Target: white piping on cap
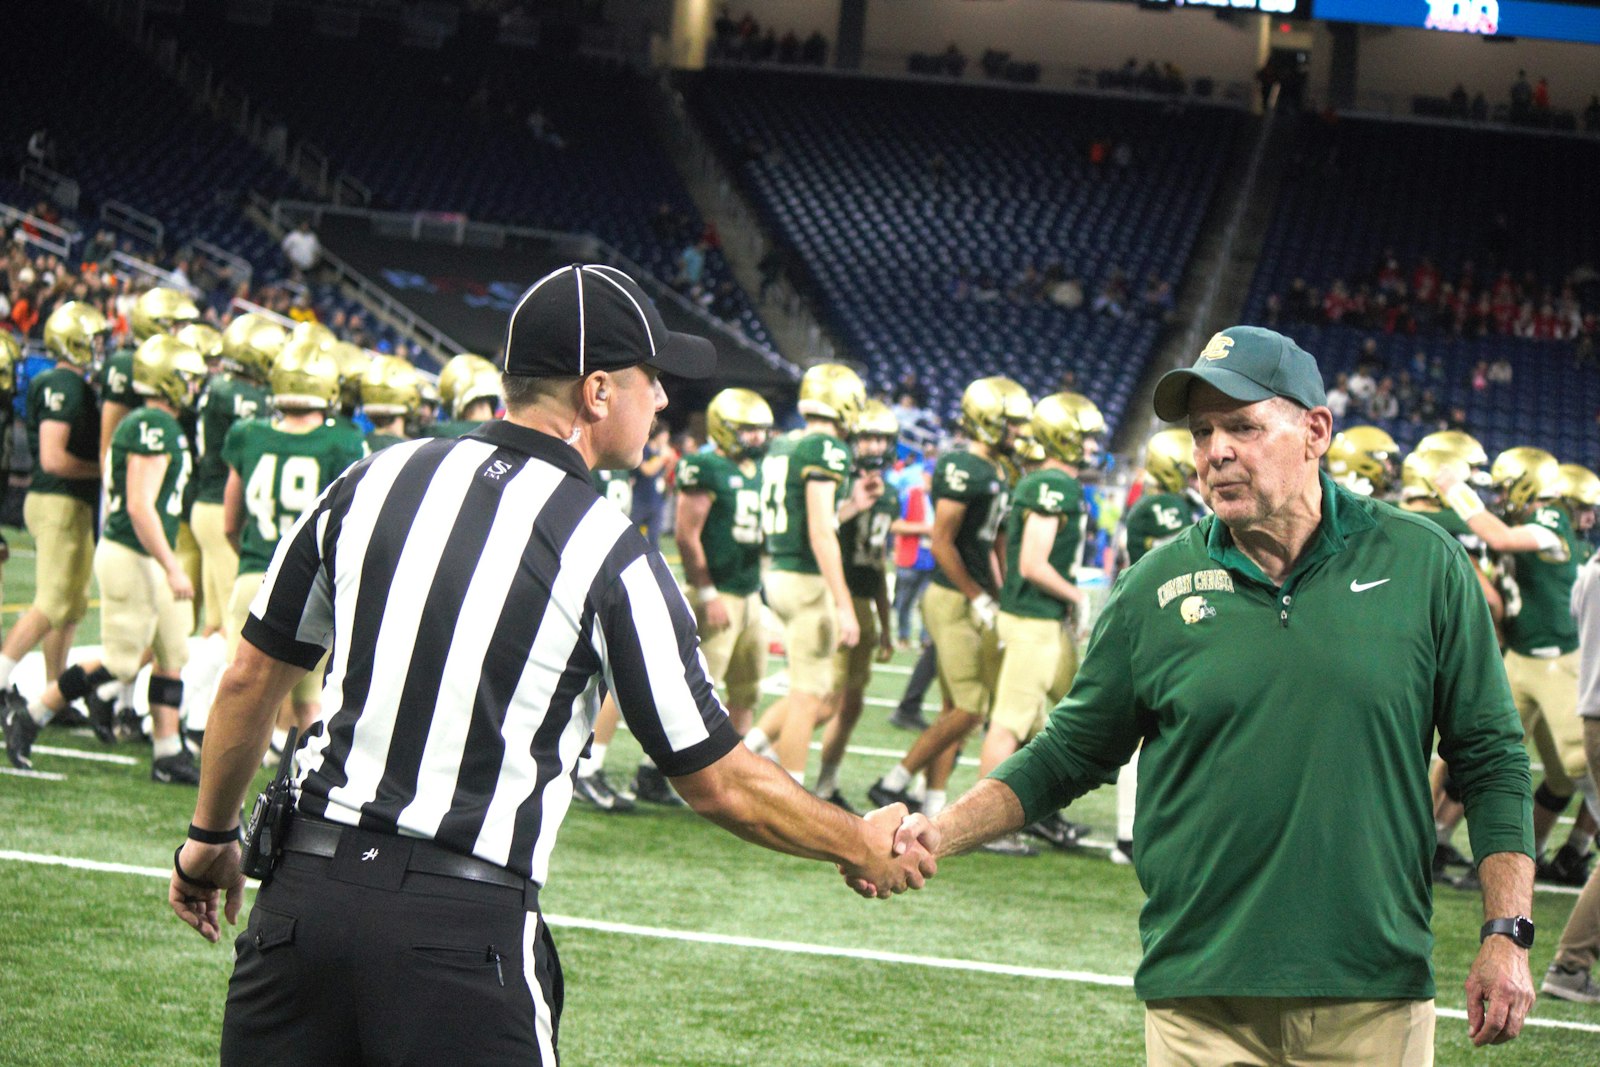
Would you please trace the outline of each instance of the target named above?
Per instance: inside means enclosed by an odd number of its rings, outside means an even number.
[[[578,348],[578,376],[583,378],[586,374],[586,328],[584,306],[584,268],[579,265],[573,265],[577,294],[579,327]]]
[[[634,308],[644,327],[650,346],[650,353],[653,358],[657,353],[657,349],[651,329],[649,319],[638,302],[628,290],[628,289],[606,274],[600,272],[607,271],[617,274],[624,278],[629,278],[625,273],[607,265],[594,265],[586,269],[595,271],[603,279],[619,290]]]

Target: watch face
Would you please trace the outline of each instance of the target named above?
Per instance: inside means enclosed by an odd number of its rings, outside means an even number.
[[[1525,947],[1531,947],[1534,941],[1535,927],[1531,920],[1519,916],[1513,920],[1515,928],[1514,938],[1517,943]]]

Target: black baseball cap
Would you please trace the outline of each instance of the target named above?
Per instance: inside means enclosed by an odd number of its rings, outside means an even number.
[[[509,375],[533,377],[581,377],[597,371],[613,371],[644,364],[682,378],[705,378],[714,372],[717,360],[715,347],[706,338],[669,331],[650,298],[626,272],[604,264],[574,264],[553,271],[532,284],[520,297],[509,318],[502,369]]]
[[[1307,409],[1327,404],[1320,371],[1314,357],[1285,335],[1260,327],[1235,325],[1214,335],[1191,367],[1169,371],[1157,383],[1154,398],[1155,413],[1164,421],[1175,422],[1188,416],[1190,386],[1197,380],[1207,383],[1233,399],[1253,403],[1277,396],[1293,400]]]

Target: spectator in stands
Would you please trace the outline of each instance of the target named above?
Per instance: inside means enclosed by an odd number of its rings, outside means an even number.
[[[896,387],[896,393],[909,396],[918,408],[926,408],[928,400],[927,393],[914,370],[908,370],[901,375]]]
[[[1470,386],[1475,393],[1482,393],[1488,389],[1488,370],[1486,361],[1480,360],[1473,366],[1470,377]]]
[[[1473,97],[1470,110],[1470,118],[1476,122],[1483,122],[1487,120],[1489,112],[1487,100],[1483,91],[1479,90]]]
[[[555,129],[540,105],[535,105],[525,118],[525,125],[536,141],[558,150],[566,147],[565,139]]]
[[[1335,418],[1342,420],[1348,412],[1351,402],[1347,374],[1341,373],[1337,375],[1334,386],[1327,391],[1326,397],[1327,405]]]
[[[53,167],[56,163],[57,150],[55,142],[47,127],[40,127],[31,134],[27,142],[26,151],[28,158],[37,165]]]
[[[946,73],[952,77],[958,78],[962,76],[968,59],[956,43],[952,41],[942,55],[942,64]]]
[[[1516,80],[1510,88],[1510,119],[1514,122],[1526,121],[1531,110],[1533,93],[1532,88],[1527,80],[1525,70],[1519,70]]]
[[[1082,280],[1075,276],[1058,279],[1048,290],[1047,295],[1051,303],[1066,310],[1078,310],[1084,305],[1085,295]]]
[[[1511,385],[1513,378],[1512,364],[1501,354],[1487,368],[1486,377],[1489,384],[1504,385]]]
[[[801,51],[801,59],[804,64],[821,67],[825,65],[828,52],[828,41],[818,30],[814,30],[803,43]]]
[[[1152,274],[1147,277],[1146,287],[1141,296],[1142,312],[1148,317],[1163,321],[1172,313],[1175,303],[1171,283]]]
[[[1547,114],[1550,109],[1550,99],[1548,81],[1542,75],[1534,87],[1532,103],[1535,113],[1540,115]]]
[[[305,220],[284,236],[281,243],[281,248],[288,265],[295,277],[306,276],[315,269],[321,260],[320,242],[309,220]]]
[[[1467,118],[1469,111],[1469,98],[1463,84],[1458,83],[1452,91],[1449,98],[1450,105],[1449,112],[1452,116],[1463,119]]]
[[[1313,293],[1309,290],[1304,277],[1295,277],[1284,300],[1284,313],[1289,323],[1298,323],[1311,322],[1316,316],[1317,302]]]
[[[1092,310],[1098,313],[1103,312],[1119,318],[1125,316],[1129,293],[1127,279],[1120,267],[1114,265],[1093,301]]]
[[[701,286],[705,269],[707,249],[703,241],[698,240],[685,246],[680,252],[678,258],[678,270],[673,282],[674,287],[684,292],[688,292]]]
[[[1432,425],[1440,424],[1440,410],[1436,396],[1431,389],[1424,389],[1420,394],[1415,411],[1416,415],[1425,423]]]
[[[92,265],[98,269],[105,269],[111,261],[111,256],[116,250],[115,236],[108,229],[99,229],[85,245],[82,262],[86,268]]]
[[[1452,405],[1445,420],[1445,428],[1465,432],[1471,432],[1465,408],[1459,405]]]
[[[1583,129],[1588,132],[1600,132],[1600,95],[1593,95],[1583,114]]]
[[[1394,384],[1392,379],[1386,376],[1379,381],[1373,394],[1368,401],[1366,409],[1368,418],[1378,422],[1397,418],[1399,414],[1399,404],[1394,392]]]
[[[785,64],[793,64],[798,62],[800,55],[800,40],[795,32],[791,27],[779,41],[777,47],[777,62]]]
[[[1131,145],[1126,141],[1117,141],[1111,153],[1111,162],[1119,169],[1125,169],[1132,165],[1133,159],[1133,151]]]
[[[1347,388],[1353,402],[1364,408],[1376,391],[1377,385],[1376,381],[1372,375],[1370,366],[1365,360],[1357,363],[1355,371],[1347,379]]]
[[[42,320],[41,305],[45,287],[36,277],[32,270],[28,269],[19,274],[17,279],[20,286],[11,300],[10,321],[18,334],[23,338],[36,339],[40,336],[39,325]]]

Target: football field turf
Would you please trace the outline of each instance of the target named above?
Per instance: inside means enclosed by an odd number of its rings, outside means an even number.
[[[1142,897],[1131,869],[1111,864],[1097,847],[1024,859],[979,854],[947,860],[930,888],[885,902],[861,900],[848,892],[831,868],[751,847],[684,811],[643,806],[636,814],[610,817],[576,805],[562,831],[543,901],[560,950],[566,981],[562,1062],[570,1065],[719,1064],[1142,1064],[1142,1014],[1129,981],[1138,960],[1137,913]],[[35,777],[0,773],[0,1064],[196,1064],[214,1062],[232,949],[207,944],[172,915],[165,902],[166,872],[193,805],[193,792],[149,783],[147,750],[129,744],[108,750],[80,732],[50,728],[40,737]],[[1440,887],[1434,902],[1440,1018],[1437,1063],[1543,1065],[1600,1063],[1600,1010],[1540,998],[1531,1027],[1512,1045],[1474,1053],[1466,1039],[1461,986],[1477,946],[1479,895]],[[840,783],[857,803],[911,737],[884,722],[905,681],[911,657],[901,654],[875,680]],[[1535,900],[1540,939],[1531,956],[1536,984],[1573,902],[1572,893],[1541,890]],[[16,554],[5,570],[6,626],[32,594],[26,538],[13,537]],[[1068,812],[1109,842],[1114,825],[1113,790],[1101,788]],[[640,750],[623,732],[607,754],[612,782],[628,781]],[[954,796],[974,782],[975,742],[951,787]],[[772,689],[782,689],[782,660],[774,660]],[[1307,864],[1336,864],[1339,856],[1306,856]],[[81,640],[98,640],[92,617]],[[1210,861],[1198,842],[1194,862]]]

